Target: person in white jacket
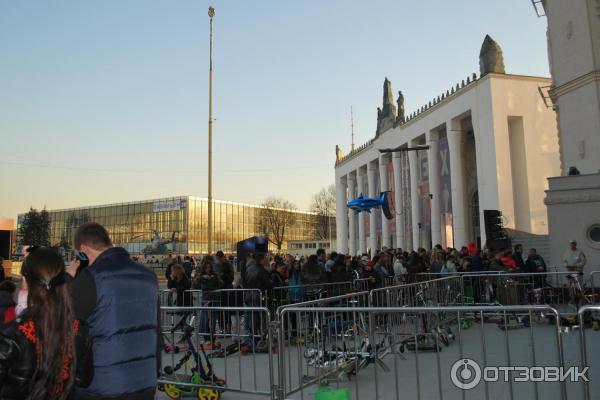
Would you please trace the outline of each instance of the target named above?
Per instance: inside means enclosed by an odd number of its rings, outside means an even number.
[[[585,254],[581,250],[577,249],[577,243],[574,239],[569,242],[569,249],[565,253],[563,257],[563,262],[566,268],[570,271],[582,273],[587,260]]]

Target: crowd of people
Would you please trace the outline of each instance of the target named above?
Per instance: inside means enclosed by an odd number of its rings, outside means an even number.
[[[21,270],[22,281],[19,287],[9,280],[0,281],[0,399],[125,399],[142,400],[154,398],[160,367],[161,351],[159,287],[156,274],[150,269],[136,262],[125,249],[113,245],[105,228],[96,223],[86,223],[75,232],[74,243],[76,255],[69,270],[58,252],[50,248],[30,248]],[[530,273],[546,272],[547,266],[543,258],[532,248],[526,258],[519,243],[511,250],[492,252],[487,249],[479,250],[473,242],[460,249],[446,248],[437,245],[430,251],[421,248],[412,252],[384,248],[371,256],[367,254],[352,256],[333,252],[329,255],[322,249],[307,257],[258,253],[249,255],[242,261],[237,276],[233,260],[220,251],[197,262],[194,257],[170,255],[162,261],[168,289],[176,295],[176,305],[183,307],[193,305],[189,289],[200,289],[203,303],[219,302],[224,306],[259,306],[262,296],[278,297],[276,288],[287,287],[286,295],[293,303],[307,298],[322,285],[362,280],[368,283],[368,289],[387,285],[390,278],[404,283],[417,273],[448,274],[459,272],[505,271]],[[587,260],[573,240],[564,257],[564,264],[571,271],[582,272]],[[255,289],[233,297],[224,293],[237,288]],[[205,319],[202,324],[214,324],[218,321]],[[230,321],[219,321],[220,327],[226,327]],[[214,330],[213,326],[207,327],[205,332]]]

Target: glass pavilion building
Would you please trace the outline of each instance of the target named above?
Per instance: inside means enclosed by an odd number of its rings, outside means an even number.
[[[48,211],[50,219],[50,241],[52,245],[67,244],[72,245],[73,235],[78,226],[85,222],[98,222],[107,228],[114,243],[135,254],[146,253],[160,254],[172,251],[181,254],[202,254],[207,252],[208,212],[208,199],[190,196],[179,196],[170,198]],[[263,236],[266,232],[261,215],[262,207],[232,202],[213,200],[213,249],[231,253],[235,252],[237,242],[253,236]],[[286,229],[282,250],[286,250],[288,240],[308,240],[326,238],[318,234],[329,231],[322,226],[328,223],[335,227],[335,217],[327,221],[315,213],[302,211],[278,210],[278,212],[295,214],[294,223]],[[25,215],[21,214],[18,218],[18,231]],[[275,246],[269,242],[269,249],[276,250]]]

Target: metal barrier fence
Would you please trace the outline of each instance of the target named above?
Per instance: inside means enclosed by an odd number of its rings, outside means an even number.
[[[462,288],[463,282],[460,276],[449,276],[441,278],[415,283],[404,284],[371,290],[369,304],[371,306],[394,306],[398,307],[403,306],[433,306],[463,303],[463,297]]]
[[[337,296],[349,293],[355,291],[352,281],[345,282],[327,283],[311,285],[299,285],[276,287],[267,293],[266,305],[272,313],[279,307],[285,305],[294,304],[307,301]]]
[[[361,278],[359,279],[355,279],[353,282],[353,286],[355,290],[360,291],[367,291],[371,290],[375,288],[376,281],[375,278]]]
[[[237,288],[235,289],[221,289],[207,292],[197,289],[186,290],[183,296],[189,296],[189,301],[191,306],[205,306],[209,304],[213,306],[228,307],[243,307],[245,304],[262,307],[263,305],[263,298],[260,289],[251,289]]]
[[[442,276],[453,276],[460,277],[463,282],[465,301],[472,303],[496,303],[504,305],[536,305],[547,304],[555,307],[562,311],[570,311],[576,314],[578,306],[599,301],[599,291],[593,289],[593,274],[591,280],[591,287],[585,284],[583,277],[571,272],[523,273],[486,272],[482,273],[428,274],[420,274],[421,276],[430,278]]]
[[[595,331],[593,340],[588,340],[588,336],[589,330],[584,329],[580,329],[580,349],[581,353],[580,360],[580,368],[588,367],[590,372],[589,382],[584,382],[583,387],[582,398],[586,400],[596,399],[600,397],[600,389],[596,386],[592,389],[592,383],[597,383],[600,379],[600,372],[598,372],[600,367],[600,361],[597,360],[597,355],[600,354],[600,344],[598,339],[598,335]],[[600,326],[600,305],[587,305],[580,308],[578,312],[578,322],[580,327],[585,327],[590,319],[594,325],[594,331]]]
[[[273,346],[271,330],[271,320],[269,310],[263,307],[212,307],[161,307],[161,316],[177,315],[177,322],[171,326],[163,326],[163,337],[162,374],[159,379],[159,389],[172,398],[191,396],[202,399],[219,399],[222,392],[237,392],[255,395],[270,396],[272,392],[272,383],[276,380],[273,356]],[[228,320],[223,329],[216,330],[216,320]]]
[[[423,281],[428,275],[415,277],[419,282],[359,292],[347,283],[323,285],[313,292],[321,295],[298,303],[274,302],[272,292],[265,302],[269,307],[218,307],[219,300],[197,308],[162,307],[166,368],[160,380],[161,388],[171,395],[217,395],[226,390],[283,399],[304,398],[321,389],[317,386],[326,382],[335,390],[348,389],[353,400],[380,398],[465,399],[465,391],[457,387],[449,373],[472,368],[472,364],[456,364],[458,360],[468,359],[478,363],[480,367],[524,366],[569,368],[590,366],[600,352],[600,340],[589,340],[590,323],[600,329],[600,306],[573,305],[579,308],[579,324],[577,320],[577,308],[567,316],[560,308],[542,305],[471,304],[463,301],[487,300],[486,285],[494,289],[498,300],[503,298],[526,302],[551,302],[558,306],[569,299],[563,294],[577,288],[559,284],[570,273],[520,274],[493,273],[489,274],[459,274]],[[587,382],[515,382],[513,371],[509,378],[499,383],[483,379],[477,387],[468,391],[468,398],[546,399],[599,398],[600,380]],[[201,377],[198,359],[213,371]],[[190,295],[202,302],[202,291],[190,291]],[[277,288],[291,301],[289,288]],[[501,288],[513,288],[512,296],[503,293]],[[274,307],[278,307],[276,321],[271,323]],[[168,297],[169,291],[161,291],[161,302]],[[324,297],[347,290],[346,294]]]
[[[565,399],[582,398],[582,386],[580,382],[540,381],[539,374],[545,367],[560,369],[589,365],[589,357],[580,361],[578,348],[579,334],[561,327],[561,317],[557,310],[547,306],[478,306],[467,305],[440,307],[285,307],[279,315],[279,390],[286,399],[298,398],[303,399],[320,390],[318,386],[326,382],[332,390],[348,391],[353,400],[368,399],[469,399]],[[286,320],[297,320],[301,340],[284,347],[286,336]],[[510,369],[511,366],[535,367],[530,374],[537,372],[536,379],[524,381],[520,370]],[[597,398],[599,382],[589,379],[586,399]],[[554,323],[531,323],[534,314],[552,315]],[[582,344],[588,356],[599,355]],[[343,324],[326,324],[331,320],[343,320]],[[318,324],[309,325],[302,321],[323,321]],[[427,327],[423,321],[439,321]],[[392,320],[402,321],[402,325],[390,324]],[[441,321],[455,321],[448,324]]]
[[[161,307],[164,306],[170,306],[174,305],[175,301],[175,296],[171,290],[167,289],[159,289],[159,299]]]

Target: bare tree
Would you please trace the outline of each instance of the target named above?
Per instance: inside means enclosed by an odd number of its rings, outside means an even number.
[[[261,218],[261,226],[263,233],[267,235],[270,242],[276,245],[278,250],[280,250],[285,239],[286,233],[296,221],[296,215],[293,211],[297,210],[297,207],[292,203],[284,199],[276,197],[268,197],[261,205],[262,209],[260,214]]]
[[[333,229],[332,224],[332,220],[336,213],[336,191],[335,186],[333,184],[322,189],[313,196],[311,203],[310,210],[318,214],[317,221],[317,234],[320,239],[331,239]]]

